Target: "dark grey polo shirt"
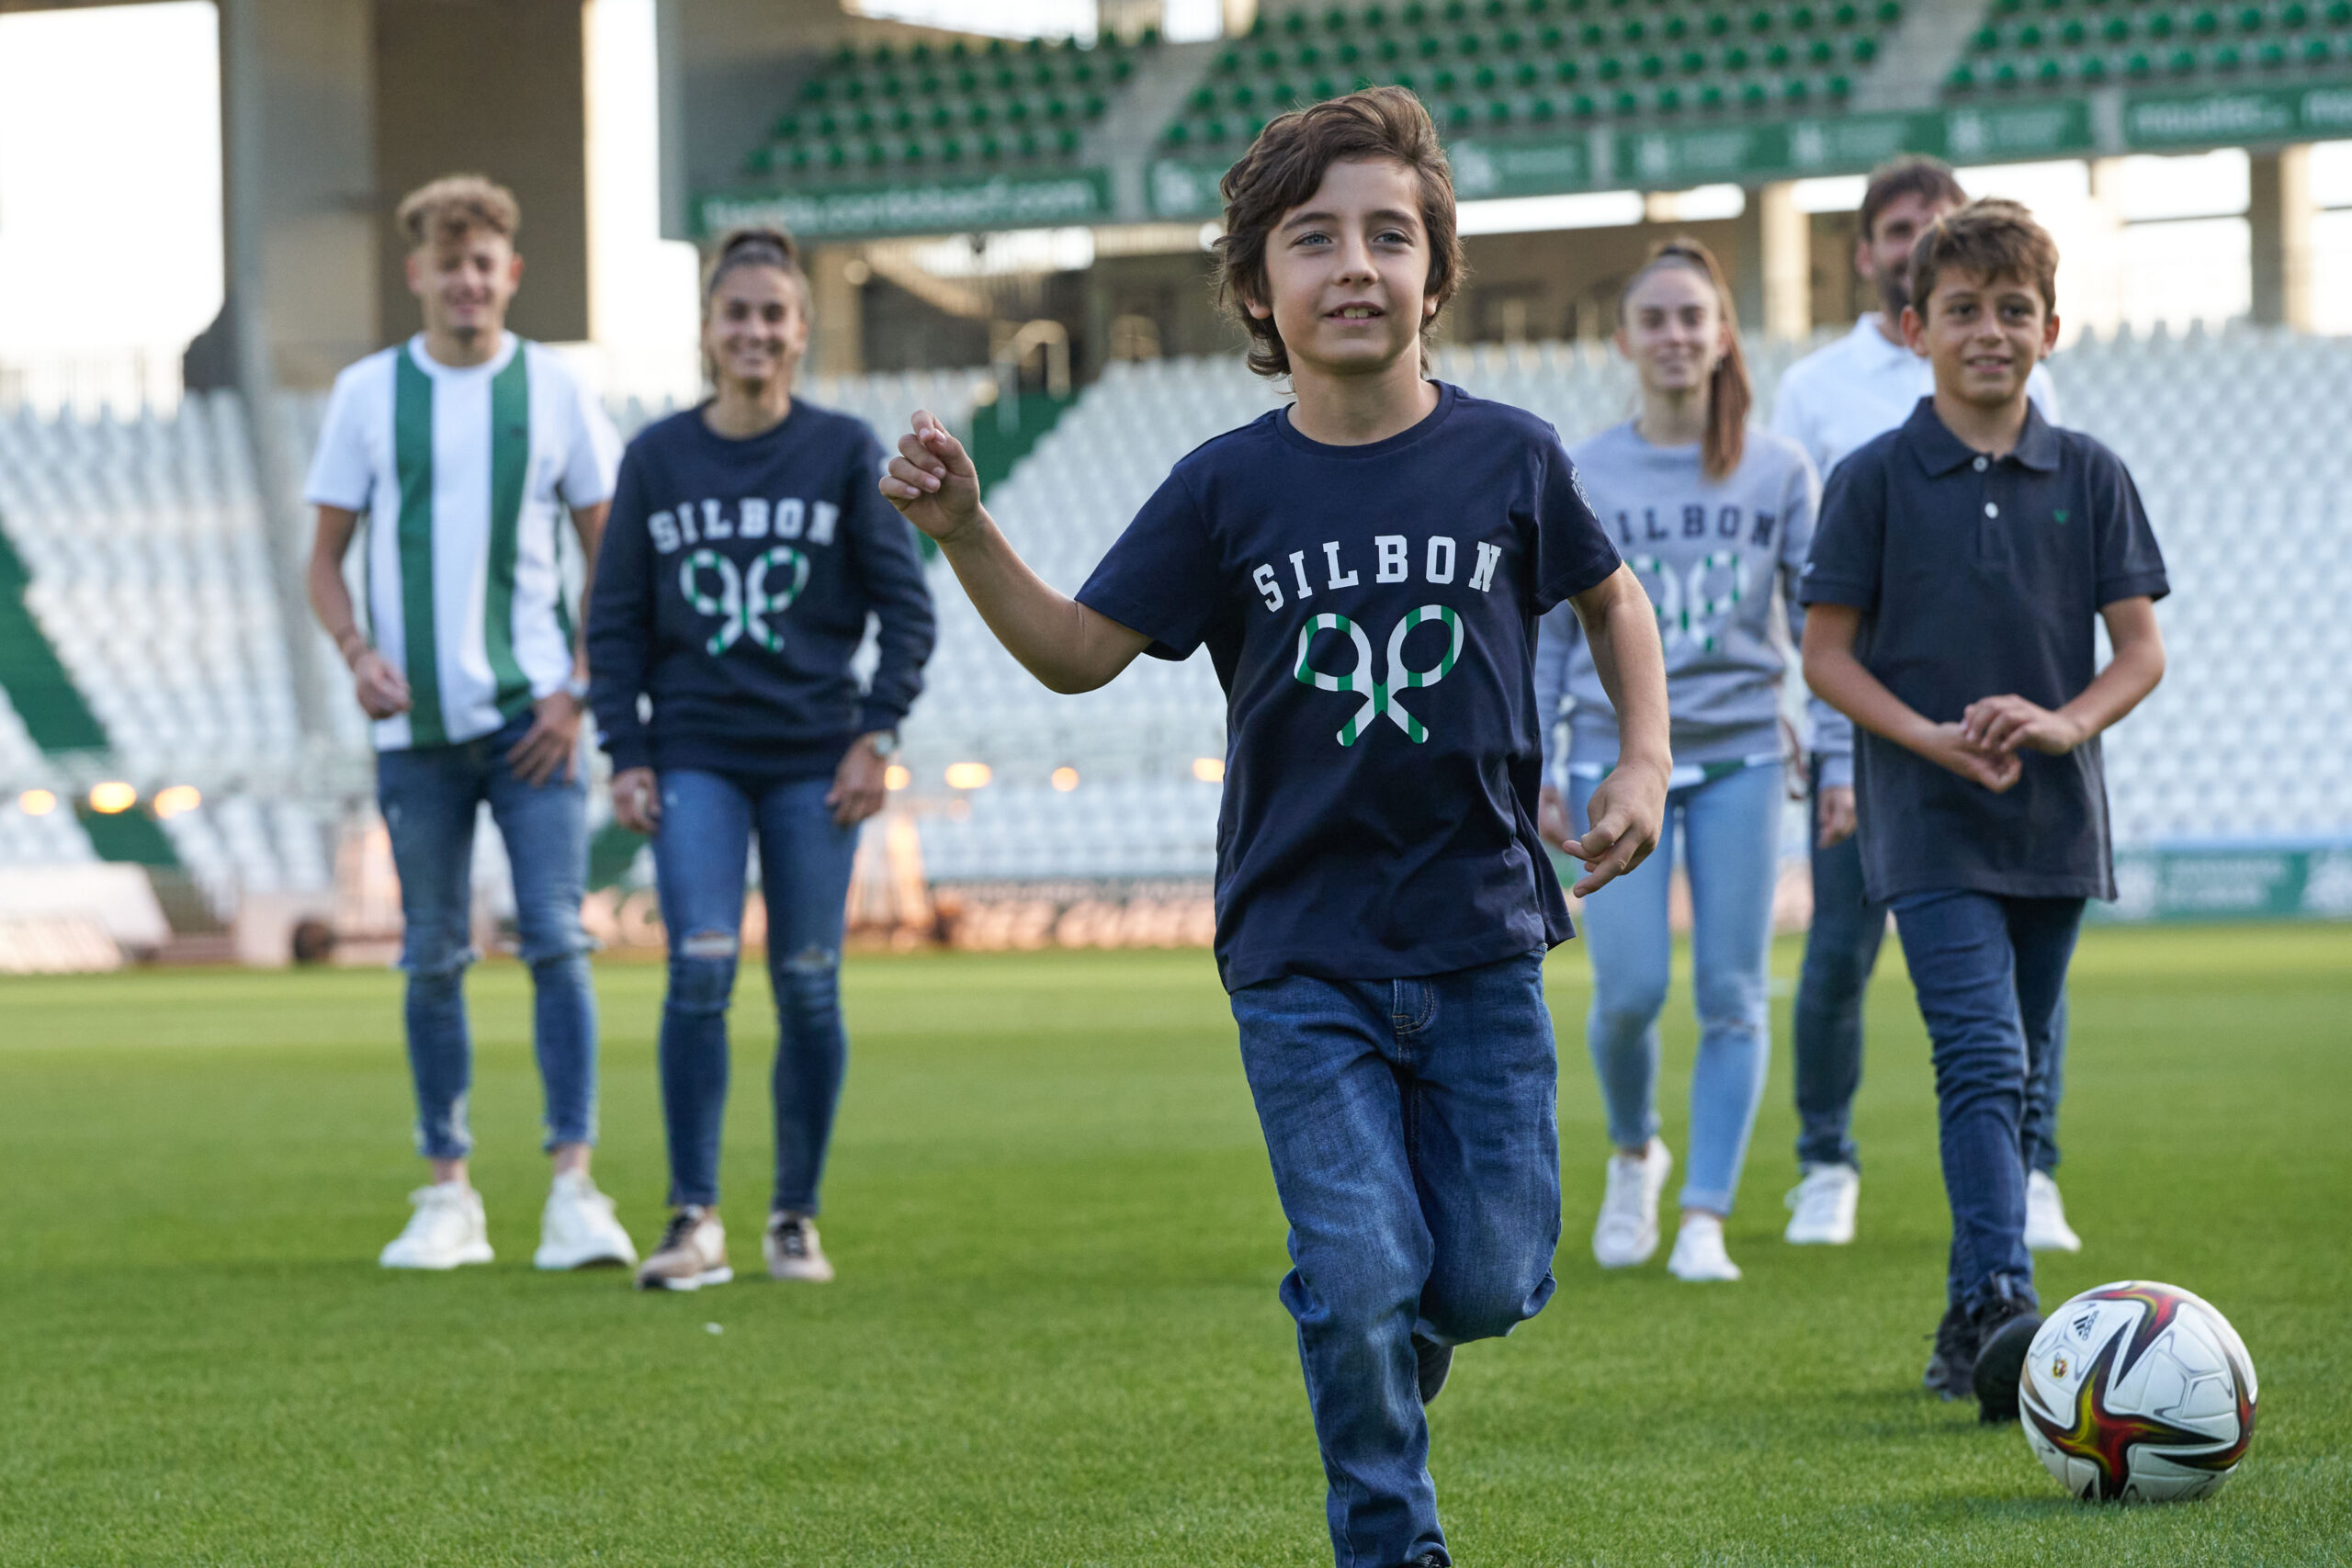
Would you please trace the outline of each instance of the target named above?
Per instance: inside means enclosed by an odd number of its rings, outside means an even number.
[[[2017,447],[1997,460],[1973,451],[1950,432],[1924,398],[1905,423],[1856,450],[1832,475],[1798,596],[1804,603],[1849,604],[1862,612],[1854,652],[1895,695],[1932,721],[1957,721],[1976,699],[2012,693],[2053,710],[2076,696],[2095,677],[2097,612],[2118,600],[2168,592],[2164,563],[2132,479],[2119,458],[2090,436],[2050,425],[2031,405]],[[2018,897],[2115,897],[2100,743],[2095,739],[2061,758],[2025,750],[2018,784],[1998,795],[1858,727],[1857,795],[1866,891],[1876,901],[1928,890],[1963,889]]]

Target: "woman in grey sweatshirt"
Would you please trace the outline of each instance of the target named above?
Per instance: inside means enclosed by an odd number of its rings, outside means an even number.
[[[1692,901],[1695,990],[1701,1038],[1693,1076],[1681,1228],[1668,1267],[1686,1280],[1738,1279],[1722,1241],[1769,1061],[1767,959],[1784,798],[1781,692],[1802,626],[1792,591],[1810,543],[1819,483],[1800,447],[1746,424],[1752,398],[1727,288],[1711,254],[1688,239],[1661,246],[1624,288],[1615,342],[1638,372],[1641,412],[1571,449],[1593,509],[1652,596],[1667,656],[1675,766],[1668,799],[1668,833],[1647,862],[1585,902],[1584,933],[1596,985],[1587,1032],[1615,1147],[1592,1247],[1604,1268],[1645,1263],[1658,1246],[1657,1203],[1673,1159],[1657,1134],[1657,1018],[1665,1001],[1669,966],[1668,893],[1677,819]],[[1584,832],[1585,802],[1618,755],[1616,721],[1573,615],[1552,614],[1542,623],[1536,674],[1538,711],[1545,720],[1545,837]],[[1564,767],[1551,735],[1563,694],[1574,699]]]

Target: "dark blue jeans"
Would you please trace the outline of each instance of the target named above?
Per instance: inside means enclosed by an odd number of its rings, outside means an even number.
[[[659,893],[671,953],[659,1054],[674,1206],[716,1204],[721,1132],[729,1073],[727,1014],[737,972],[749,849],[756,834],[767,920],[768,967],[780,1032],[771,1081],[776,1151],[773,1208],[813,1214],[844,1070],[847,1045],[839,1001],[839,963],[858,829],[836,826],[823,798],[832,784],[829,775],[751,786],[725,775],[691,770],[665,770],[660,775],[662,815],[654,841]]]
[[[1835,845],[1810,851],[1814,908],[1793,1010],[1793,1080],[1800,1131],[1795,1150],[1800,1165],[1843,1164],[1859,1168],[1859,1153],[1850,1134],[1851,1110],[1862,1072],[1864,998],[1885,933],[1888,907],[1867,900],[1858,834]],[[2056,1135],[2067,1029],[2063,994],[2050,1044],[2046,1092],[2038,1093],[2027,1111],[2035,1150],[2034,1168],[2053,1172],[2060,1159]],[[1815,800],[1819,798],[1821,758],[1811,762]]]
[[[584,774],[534,786],[514,774],[504,756],[530,728],[527,715],[492,735],[457,745],[387,751],[378,757],[379,794],[400,884],[404,926],[401,965],[407,973],[405,1020],[408,1052],[418,1105],[418,1150],[429,1159],[464,1158],[473,1146],[467,1114],[472,1052],[463,993],[463,973],[476,956],[469,928],[472,847],[480,804],[487,800],[511,864],[523,961],[530,967],[535,991],[534,1041],[543,1087],[547,1146],[594,1141],[597,1021],[587,953],[592,946],[580,919],[587,858]]]
[[[1418,1392],[1415,1333],[1450,1344],[1503,1335],[1541,1310],[1555,1289],[1550,1268],[1561,1225],[1554,1032],[1542,993],[1542,953],[1531,953],[1476,968],[1393,981],[1335,981],[1291,975],[1233,993],[1241,1051],[1287,1222],[1293,1267],[1279,1293],[1296,1323],[1300,1356],[1329,1485],[1327,1511],[1337,1562],[1343,1568],[1393,1568],[1445,1548],[1427,1466],[1428,1430]]]
[[[2031,1258],[2024,1239],[2026,1179],[2035,1152],[2026,1108],[2035,1094],[2046,1092],[2051,1047],[2085,903],[2083,898],[2028,898],[1954,890],[1908,894],[1894,901],[1897,928],[1934,1055],[1942,1167],[1953,1225],[1947,1292],[1951,1304],[1973,1312],[1996,1293],[2034,1302]]]

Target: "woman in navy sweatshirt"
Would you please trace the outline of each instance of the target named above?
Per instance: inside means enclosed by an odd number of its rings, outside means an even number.
[[[624,456],[587,615],[593,707],[612,764],[616,818],[651,838],[671,957],[659,1046],[674,1215],[637,1279],[642,1288],[691,1289],[732,1279],[717,1210],[718,1150],[729,1064],[726,1022],[740,943],[748,848],[756,834],[767,913],[767,953],[780,1030],[773,1077],[776,1178],[763,1251],[777,1280],[831,1279],[812,1219],[847,1051],[837,987],[839,955],[858,825],[884,804],[884,773],[934,641],[934,617],[910,529],[875,488],[884,453],[867,424],[796,399],[791,389],[809,333],[808,284],[790,237],[777,230],[744,230],[722,243],[706,280],[702,344],[716,396],[640,432]],[[871,615],[878,623],[879,664],[864,688],[850,667]]]

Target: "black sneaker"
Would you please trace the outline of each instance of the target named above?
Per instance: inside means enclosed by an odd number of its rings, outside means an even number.
[[[1970,1380],[1980,1406],[1979,1420],[1991,1425],[2015,1421],[2018,1415],[2018,1385],[2031,1343],[2043,1323],[2043,1316],[2021,1300],[2003,1294],[1978,1309],[1971,1323],[1977,1347]]]
[[[1419,1389],[1421,1401],[1425,1407],[1433,1402],[1447,1382],[1453,1353],[1453,1347],[1416,1335],[1413,1340],[1417,1359]],[[1418,1568],[1418,1562],[1442,1560],[1424,1557],[1408,1568]]]
[[[1958,1306],[1948,1307],[1933,1335],[1933,1348],[1922,1379],[1925,1389],[1948,1403],[1973,1395],[1969,1374],[1975,1359],[1976,1341],[1973,1328],[1966,1313]]]

